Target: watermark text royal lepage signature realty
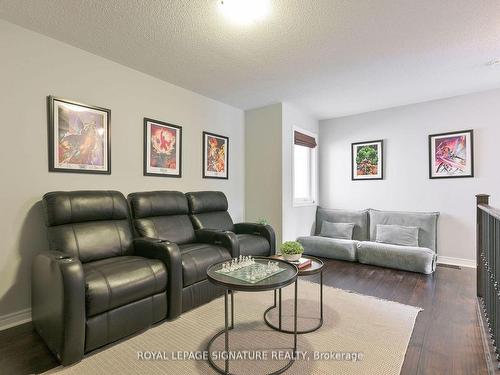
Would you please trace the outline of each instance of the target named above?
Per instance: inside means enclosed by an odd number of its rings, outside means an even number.
[[[355,362],[362,361],[364,356],[363,352],[344,352],[322,351],[298,351],[294,352],[285,350],[266,350],[260,351],[243,350],[239,351],[213,351],[209,353],[208,351],[175,351],[171,352],[163,351],[137,351],[137,359],[143,361],[206,361],[210,358],[214,360],[251,361],[276,360],[289,360],[293,359],[299,361],[336,361]]]

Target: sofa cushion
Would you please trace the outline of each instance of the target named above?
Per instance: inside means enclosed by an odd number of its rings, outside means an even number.
[[[352,240],[354,225],[356,224],[352,223],[332,223],[327,221],[323,221],[321,228],[320,236],[339,239],[345,239]]]
[[[198,192],[189,192],[185,194],[189,205],[190,216],[195,229],[201,229],[224,230],[233,231],[234,225],[231,217],[227,211],[228,209],[228,202],[224,193],[219,191],[202,191]]]
[[[369,238],[368,210],[355,210],[333,209],[327,209],[318,207],[316,212],[315,235],[319,235],[320,234],[323,221],[326,221],[334,223],[354,223],[353,236],[351,239],[361,241],[370,239]]]
[[[167,272],[163,263],[158,260],[132,256],[122,256],[100,260],[83,264],[83,268],[85,277],[87,317],[96,315],[161,292],[165,291],[167,280]]]
[[[304,254],[312,255],[316,256],[342,260],[355,261],[357,257],[356,254],[356,247],[357,241],[351,240],[330,238],[318,236],[306,236],[304,237],[300,237],[296,240],[301,243],[304,248]]]
[[[199,229],[224,230],[231,231],[235,230],[234,229],[234,225],[231,217],[227,211],[213,211],[215,212],[210,212],[195,214],[190,215],[191,221],[194,228]]]
[[[376,230],[376,242],[398,245],[405,246],[409,246],[418,247],[418,237],[419,227],[410,227],[398,225],[386,225],[378,224]]]
[[[206,279],[206,271],[209,266],[218,262],[231,259],[231,255],[228,250],[222,247],[200,243],[193,243],[181,245],[179,247],[181,253],[183,276],[183,286],[185,287]]]
[[[188,215],[181,214],[177,215],[163,216],[135,219],[134,224],[137,231],[141,237],[159,238],[159,239],[171,241],[177,244],[182,244],[194,242],[196,237],[191,221]]]
[[[182,192],[174,191],[153,191],[149,192],[141,192],[128,194],[128,197],[133,214],[133,217],[137,219],[142,218],[146,218],[155,216],[186,215],[189,213],[188,203],[186,197]]]
[[[418,242],[418,246],[428,248],[436,252],[437,250],[437,224],[439,213],[437,212],[412,212],[390,211],[381,211],[371,209],[369,213],[370,227],[370,241],[376,241],[376,229],[378,224],[384,224],[382,225],[392,224],[406,226],[419,227]]]
[[[236,234],[240,245],[240,254],[246,256],[246,255],[257,256],[269,256],[270,250],[270,245],[266,238],[258,235],[248,234]]]
[[[43,200],[50,249],[62,251],[78,259],[83,263],[123,255],[133,255],[132,241],[133,237],[129,219],[127,201],[121,193],[114,191],[82,191],[62,192],[45,193]]]
[[[128,219],[128,207],[127,202],[123,194],[117,191],[70,191],[66,192],[60,191],[46,193],[43,198],[43,202],[45,209],[45,217],[47,226],[52,226],[93,221],[106,220],[115,220]]]
[[[219,191],[200,191],[198,192],[189,192],[185,194],[189,205],[189,209],[191,214],[196,214],[209,212],[222,211],[228,211],[228,202],[226,197],[224,193]]]
[[[132,193],[128,196],[134,220],[134,226],[141,237],[146,237],[157,238],[170,241],[179,244],[189,243],[195,240],[194,228],[188,215],[189,209],[187,199],[183,193],[176,191],[152,191],[150,192],[144,192]]]
[[[434,272],[436,265],[436,255],[431,249],[422,247],[415,247],[403,246],[366,241],[358,243],[358,247],[357,251],[358,261],[362,263],[393,268],[427,274]]]
[[[133,254],[133,237],[129,220],[114,220],[110,221],[101,220],[95,221],[54,226],[48,228],[48,235],[50,248],[56,250],[61,250],[85,263],[107,258]]]

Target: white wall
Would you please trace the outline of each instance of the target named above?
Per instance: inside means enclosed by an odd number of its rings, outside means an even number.
[[[212,189],[221,190],[227,194],[233,219],[240,221],[244,218],[244,120],[242,111],[159,80],[105,59],[0,20],[1,81],[0,102],[2,140],[0,169],[2,202],[2,215],[0,219],[0,325],[27,316],[30,305],[30,265],[33,254],[47,248],[46,237],[39,201],[44,193],[53,190],[97,189],[115,189],[124,193],[160,189],[169,189],[182,191]],[[47,129],[46,96],[51,94],[108,108],[112,110],[112,172],[111,176],[56,173],[49,173],[47,162]],[[142,164],[143,120],[145,116],[183,126],[183,179],[143,176]],[[202,179],[202,129],[229,136],[230,140],[229,180]],[[27,314],[15,315],[20,311]]]
[[[281,205],[282,199],[281,179],[282,169],[282,143],[281,139],[282,125],[282,103],[245,111],[245,171],[246,175],[245,204],[246,221],[253,222],[263,218],[275,229],[278,243],[280,243],[282,234],[282,209]]]
[[[488,193],[492,195],[492,204],[500,206],[500,186],[499,159],[497,153],[500,136],[500,89],[485,92],[379,111],[320,122],[320,206],[336,208],[374,208],[392,210],[441,211],[438,229],[438,254],[443,257],[460,258],[447,260],[475,264],[475,193]],[[474,128],[475,166],[475,178],[432,180],[428,179],[428,135],[430,134]],[[351,142],[368,141],[376,139],[385,139],[385,179],[381,181],[351,181]]]
[[[312,225],[315,219],[316,205],[297,207],[293,207],[293,156],[294,134],[294,126],[318,135],[319,124],[316,118],[293,105],[285,102],[283,105],[283,138],[282,142],[283,146],[283,171],[282,176],[283,182],[282,186],[283,196],[283,241],[295,240],[297,237],[311,234]]]
[[[310,234],[316,211],[316,206],[293,207],[293,176],[292,172],[293,148],[293,136],[294,126],[318,134],[318,121],[314,117],[292,104],[285,102],[245,111],[246,187],[246,220],[254,221],[262,217],[266,218],[276,231],[278,247],[283,241],[294,240],[299,236]]]

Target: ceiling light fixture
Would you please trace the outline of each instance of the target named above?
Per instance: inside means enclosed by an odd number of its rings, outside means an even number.
[[[262,20],[266,18],[270,11],[270,7],[269,0],[219,0],[218,2],[220,10],[225,17],[232,22],[244,25],[254,23]]]

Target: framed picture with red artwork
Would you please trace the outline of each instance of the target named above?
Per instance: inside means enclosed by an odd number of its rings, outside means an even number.
[[[447,178],[474,177],[473,130],[460,131],[437,134],[429,135],[429,179]]]
[[[182,127],[180,126],[148,118],[144,118],[144,176],[176,177],[179,178],[182,176]]]
[[[224,136],[207,132],[203,132],[203,178],[228,179],[229,142],[229,138]]]

